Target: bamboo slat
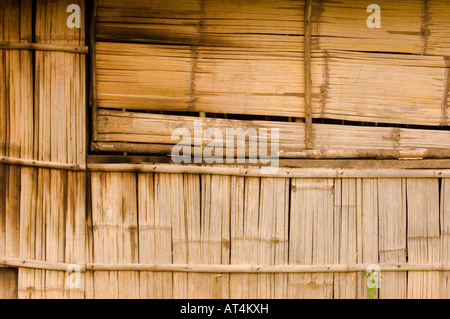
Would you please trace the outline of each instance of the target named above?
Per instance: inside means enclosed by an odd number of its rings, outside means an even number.
[[[440,223],[441,250],[441,262],[449,263],[450,257],[450,201],[448,200],[450,192],[450,179],[442,179],[441,184]],[[441,287],[441,291],[440,298],[447,299],[450,297],[450,287],[449,282],[450,272],[442,272],[440,279]]]
[[[374,240],[375,238],[379,238],[379,229],[378,222],[379,218],[378,195],[378,179],[357,179],[356,183],[358,200],[357,201],[357,232],[358,236],[357,241],[357,263],[374,264],[378,264],[379,258],[379,240]],[[359,274],[356,274],[355,279],[357,282],[357,299],[367,299],[367,279]],[[375,298],[379,298],[378,294]]]
[[[155,211],[154,218],[155,236],[154,240],[155,246],[155,263],[173,263],[172,248],[172,226],[171,222],[172,208],[171,201],[176,195],[171,190],[172,186],[172,182],[181,179],[182,175],[176,174],[173,178],[168,174],[157,174],[154,179],[155,195]],[[156,273],[155,278],[156,296],[153,298],[165,298],[163,299],[173,298],[173,273]]]
[[[439,262],[440,258],[440,249],[439,214],[439,181],[436,179],[407,179],[407,206],[408,212],[407,223],[408,261],[414,263],[428,263]],[[422,298],[440,298],[440,274],[437,272],[408,272],[408,284],[407,297],[411,299]]]
[[[156,245],[155,235],[157,231],[155,224],[155,200],[154,175],[150,173],[145,173],[137,175],[138,181],[138,211],[139,221],[138,225],[139,243],[139,263],[146,264],[155,263],[155,252],[158,248]],[[140,287],[140,298],[156,298],[156,279],[155,281],[156,274],[152,272],[141,271],[139,279]]]
[[[361,198],[360,191],[357,187],[357,179],[337,179],[335,182],[335,192],[334,230],[334,258],[337,263],[356,264],[358,259],[357,240],[358,240],[357,229],[357,208],[360,203]],[[347,273],[343,274],[338,273],[334,277],[334,298],[339,299],[357,298],[357,277],[359,274],[355,273],[351,274]]]
[[[165,212],[171,220],[171,239],[172,261],[174,264],[186,262],[188,261],[188,240],[187,242],[188,230],[186,229],[187,221],[187,215],[184,198],[185,198],[185,191],[184,176],[181,174],[170,174],[167,180],[169,182],[170,192],[170,199],[167,203],[168,208]],[[179,299],[188,298],[188,275],[184,273],[178,273],[174,272],[172,275],[172,298]],[[186,194],[189,194],[190,189],[186,189]],[[195,191],[192,196],[196,196]],[[205,291],[205,289],[200,290]]]
[[[293,266],[300,264],[308,264],[321,265],[334,262],[333,213],[334,191],[334,183],[333,179],[293,179],[291,186],[291,194],[289,252],[289,264]],[[333,274],[316,273],[318,274],[292,274],[288,276],[288,298],[333,298]]]
[[[378,206],[379,218],[377,222],[379,229],[379,260],[381,263],[392,262],[397,262],[402,263],[406,262],[407,250],[406,234],[407,230],[406,225],[407,220],[406,187],[406,181],[403,179],[378,179]],[[384,272],[380,275],[384,278],[381,281],[381,289],[379,295],[380,299],[406,299],[407,287],[407,278],[405,273],[386,273]]]

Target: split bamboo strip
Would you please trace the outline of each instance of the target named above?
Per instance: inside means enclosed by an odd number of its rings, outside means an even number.
[[[334,233],[334,259],[336,263],[351,264],[356,264],[358,259],[357,240],[357,208],[361,199],[360,191],[357,187],[357,179],[336,179],[334,187],[335,191],[334,203],[334,220],[333,224],[334,228],[333,235]],[[346,273],[342,274],[334,274],[334,298],[339,299],[357,298],[357,283],[359,274],[355,273],[351,274]]]
[[[378,193],[379,190],[378,181],[380,179],[368,178],[358,179],[356,182],[357,204],[357,263],[374,264],[378,264],[379,258],[379,240],[374,240],[379,237],[379,228],[378,224],[379,218]],[[356,274],[354,279],[357,280],[357,299],[367,299],[367,282],[366,278]],[[375,298],[379,298],[378,294]]]
[[[85,54],[89,53],[89,47],[85,46],[65,45],[50,44],[30,43],[18,43],[4,42],[0,42],[0,49],[7,50],[20,50],[43,51],[52,51],[65,52],[74,53]]]
[[[244,229],[244,206],[245,178],[238,176],[231,176],[231,200],[230,223],[230,248],[230,265],[240,265],[245,264],[245,243],[243,233]],[[229,282],[230,286],[230,290],[229,292],[230,298],[242,298],[248,295],[248,283],[244,281],[247,277],[240,275],[230,275]]]
[[[172,191],[172,177],[168,174],[154,174],[154,183],[155,191],[154,195],[155,199],[154,225],[155,229],[155,235],[154,239],[155,247],[155,264],[163,263],[168,264],[173,263],[172,248],[172,244],[171,201],[175,195]],[[156,294],[154,298],[161,299],[168,299],[173,298],[173,273],[158,273],[154,275]],[[182,178],[182,175],[176,174],[175,173],[174,180]]]
[[[406,238],[407,226],[406,179],[395,178],[397,179],[378,179],[378,187],[377,191],[378,201],[378,211],[379,217],[377,223],[379,230],[379,259],[380,263],[393,262],[405,263],[407,259],[407,242]],[[382,273],[381,288],[379,295],[380,299],[406,299],[407,295],[407,279],[406,274],[400,273],[389,273]]]
[[[441,262],[445,263],[449,263],[450,259],[450,202],[449,198],[450,194],[450,179],[442,179],[441,184],[441,192],[440,215],[440,226],[441,248]],[[446,299],[450,298],[450,272],[443,272],[440,277],[441,289],[440,298]]]
[[[154,174],[148,173],[143,173],[137,175],[138,181],[137,189],[138,193],[138,215],[139,219],[138,223],[139,245],[139,264],[156,264],[156,252],[159,248],[157,245],[156,235],[159,231],[155,225],[155,197]],[[157,274],[149,271],[141,271],[139,279],[140,287],[140,298],[147,299],[153,299],[157,297]]]
[[[440,247],[439,216],[439,181],[436,179],[407,179],[407,223],[408,261],[414,263],[432,263],[439,262],[440,258]],[[410,299],[425,298],[439,298],[441,293],[440,288],[440,275],[436,272],[410,272],[408,275],[408,287],[407,296]]]
[[[261,189],[258,230],[258,265],[284,265],[288,263],[288,225],[287,221],[289,217],[289,180],[272,178],[261,178]],[[278,298],[287,298],[288,276],[284,274],[258,275],[258,285],[257,298]]]
[[[187,219],[187,208],[185,208],[185,196],[188,196],[190,189],[186,190],[184,180],[183,174],[172,174],[168,176],[168,187],[170,187],[170,200],[166,203],[167,209],[164,213],[168,214],[171,221],[171,248],[167,248],[171,250],[172,258],[172,263],[176,264],[188,262],[188,229],[186,226],[188,222]],[[172,275],[172,298],[177,299],[184,299],[188,298],[188,275],[184,273],[180,273],[174,272]],[[200,194],[191,193],[194,197]],[[206,289],[199,289],[204,293]],[[197,186],[196,190],[198,193],[199,189]]]
[[[289,264],[291,268],[301,267],[300,265],[312,264],[319,269],[324,269],[322,265],[334,262],[333,225],[334,181],[331,179],[292,179],[291,188],[289,252]],[[293,274],[288,276],[288,298],[333,298],[333,274],[324,274],[320,272],[316,274]]]
[[[99,173],[92,175],[93,189],[92,199],[94,204],[92,213],[93,221],[94,245],[94,261],[104,263],[138,263],[139,259],[137,223],[137,202],[136,197],[137,193],[135,175],[127,173]],[[94,280],[95,298],[137,298],[139,294],[139,275],[130,271],[118,273],[114,270],[107,273],[94,272]]]
[[[209,185],[205,185],[205,179],[211,176],[200,176],[193,174],[185,175],[184,187],[186,207],[187,241],[188,250],[187,259],[187,264],[198,264],[209,257],[208,251],[204,257],[202,251],[203,242],[202,239],[202,223],[203,221],[201,217],[205,210],[209,211],[210,207],[203,207],[206,205],[210,206],[210,198]],[[188,297],[193,299],[202,298],[211,298],[210,280],[210,275],[193,274],[188,274],[188,288],[187,286]]]

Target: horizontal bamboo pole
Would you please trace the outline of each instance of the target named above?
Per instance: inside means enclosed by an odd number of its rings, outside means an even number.
[[[32,167],[45,168],[62,170],[77,171],[85,171],[87,167],[80,165],[76,164],[56,163],[54,162],[40,161],[23,159],[0,156],[0,164],[14,165]]]
[[[185,164],[157,164],[115,163],[89,163],[87,167],[82,165],[30,160],[0,156],[0,164],[14,165],[30,167],[75,171],[111,172],[162,173],[173,173],[224,175],[238,176],[261,177],[309,178],[355,178],[359,177],[372,178],[439,178],[450,177],[450,169],[405,169],[397,168],[393,169],[389,168],[369,169],[365,168],[357,169],[333,168],[287,168],[281,167],[275,172],[268,174],[263,174],[259,166],[245,167],[209,165],[202,166]]]
[[[0,49],[11,50],[21,50],[44,51],[55,51],[73,53],[85,54],[89,53],[89,47],[85,46],[65,45],[52,44],[30,43],[20,43],[0,42]]]
[[[319,149],[303,150],[294,152],[280,151],[279,157],[289,159],[364,159],[368,158],[385,159],[425,159],[429,158],[440,159],[450,158],[450,149],[347,149],[344,148],[340,149]],[[166,155],[170,154],[174,145],[164,144],[138,143],[106,142],[91,142],[91,149],[95,151],[126,152],[140,153],[159,154]],[[248,149],[245,154],[248,155]]]
[[[111,264],[90,263],[86,264],[78,264],[80,272],[93,271],[143,271],[166,272],[210,273],[313,273],[334,272],[339,273],[363,271],[367,270],[369,264],[341,264],[319,265],[221,265],[199,264]],[[6,267],[15,267],[61,271],[65,271],[73,264],[13,258],[4,258],[0,257],[0,265]],[[377,264],[381,271],[397,272],[402,271],[450,271],[450,264],[446,263],[418,264],[420,263],[381,263]]]
[[[356,158],[360,159],[365,158],[392,159],[414,159],[437,158],[450,158],[450,149],[348,149],[342,148],[344,149],[328,149],[322,150],[318,149],[310,150],[304,150],[296,152],[281,152],[279,155],[280,158],[297,158],[320,159]]]
[[[450,169],[443,169],[439,170],[433,169],[415,169],[411,170],[405,169],[345,169],[323,168],[280,168],[275,172],[263,174],[260,168],[231,167],[215,166],[203,166],[167,164],[129,164],[125,163],[115,164],[100,164],[88,164],[88,171],[123,172],[147,173],[151,172],[156,173],[172,173],[224,175],[238,176],[261,177],[307,178],[402,178],[433,178],[450,177]]]
[[[72,264],[45,261],[13,258],[8,258],[0,257],[0,267],[16,267],[34,269],[52,270],[59,271],[67,271]],[[80,267],[80,272],[85,272],[85,265],[76,264]]]

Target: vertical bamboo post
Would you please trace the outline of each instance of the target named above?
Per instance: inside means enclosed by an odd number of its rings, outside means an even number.
[[[97,18],[97,12],[98,4],[97,0],[94,0],[92,10],[90,30],[89,35],[90,39],[91,67],[91,88],[92,110],[92,140],[97,142],[98,138],[97,117],[97,109],[98,105],[97,94],[97,87],[96,64],[96,51],[95,34]]]
[[[304,65],[305,87],[305,143],[307,149],[313,149],[312,128],[312,120],[311,97],[311,89],[312,85],[311,72],[311,26],[312,4],[312,0],[306,0],[305,4],[304,37]]]

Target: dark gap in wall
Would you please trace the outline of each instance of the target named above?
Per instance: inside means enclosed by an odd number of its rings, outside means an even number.
[[[140,263],[140,235],[139,228],[140,230],[139,215],[139,174],[141,173],[137,173],[135,174],[136,190],[136,226],[137,246],[137,262]]]
[[[439,214],[438,218],[439,222],[438,228],[439,226],[439,233],[440,237],[442,233],[441,225],[443,224],[443,220],[442,219],[444,215],[442,210],[444,209],[443,203],[442,188],[442,182],[443,182],[442,178],[438,178],[438,200]]]
[[[291,232],[290,234],[291,227],[290,225],[291,221],[292,203],[292,188],[293,178],[289,178],[288,193],[289,191],[288,198],[288,206],[287,223],[288,227],[287,232],[288,232],[287,237],[288,238],[287,245],[287,250],[288,254],[287,259],[287,263],[290,264],[290,247],[291,237],[290,239]]]
[[[405,200],[404,198],[406,217],[406,227],[405,231],[406,255],[406,262],[408,262],[408,196],[407,194],[408,190],[407,183],[407,179],[405,178],[403,178],[404,188]],[[409,273],[407,272],[406,272],[407,274]]]

